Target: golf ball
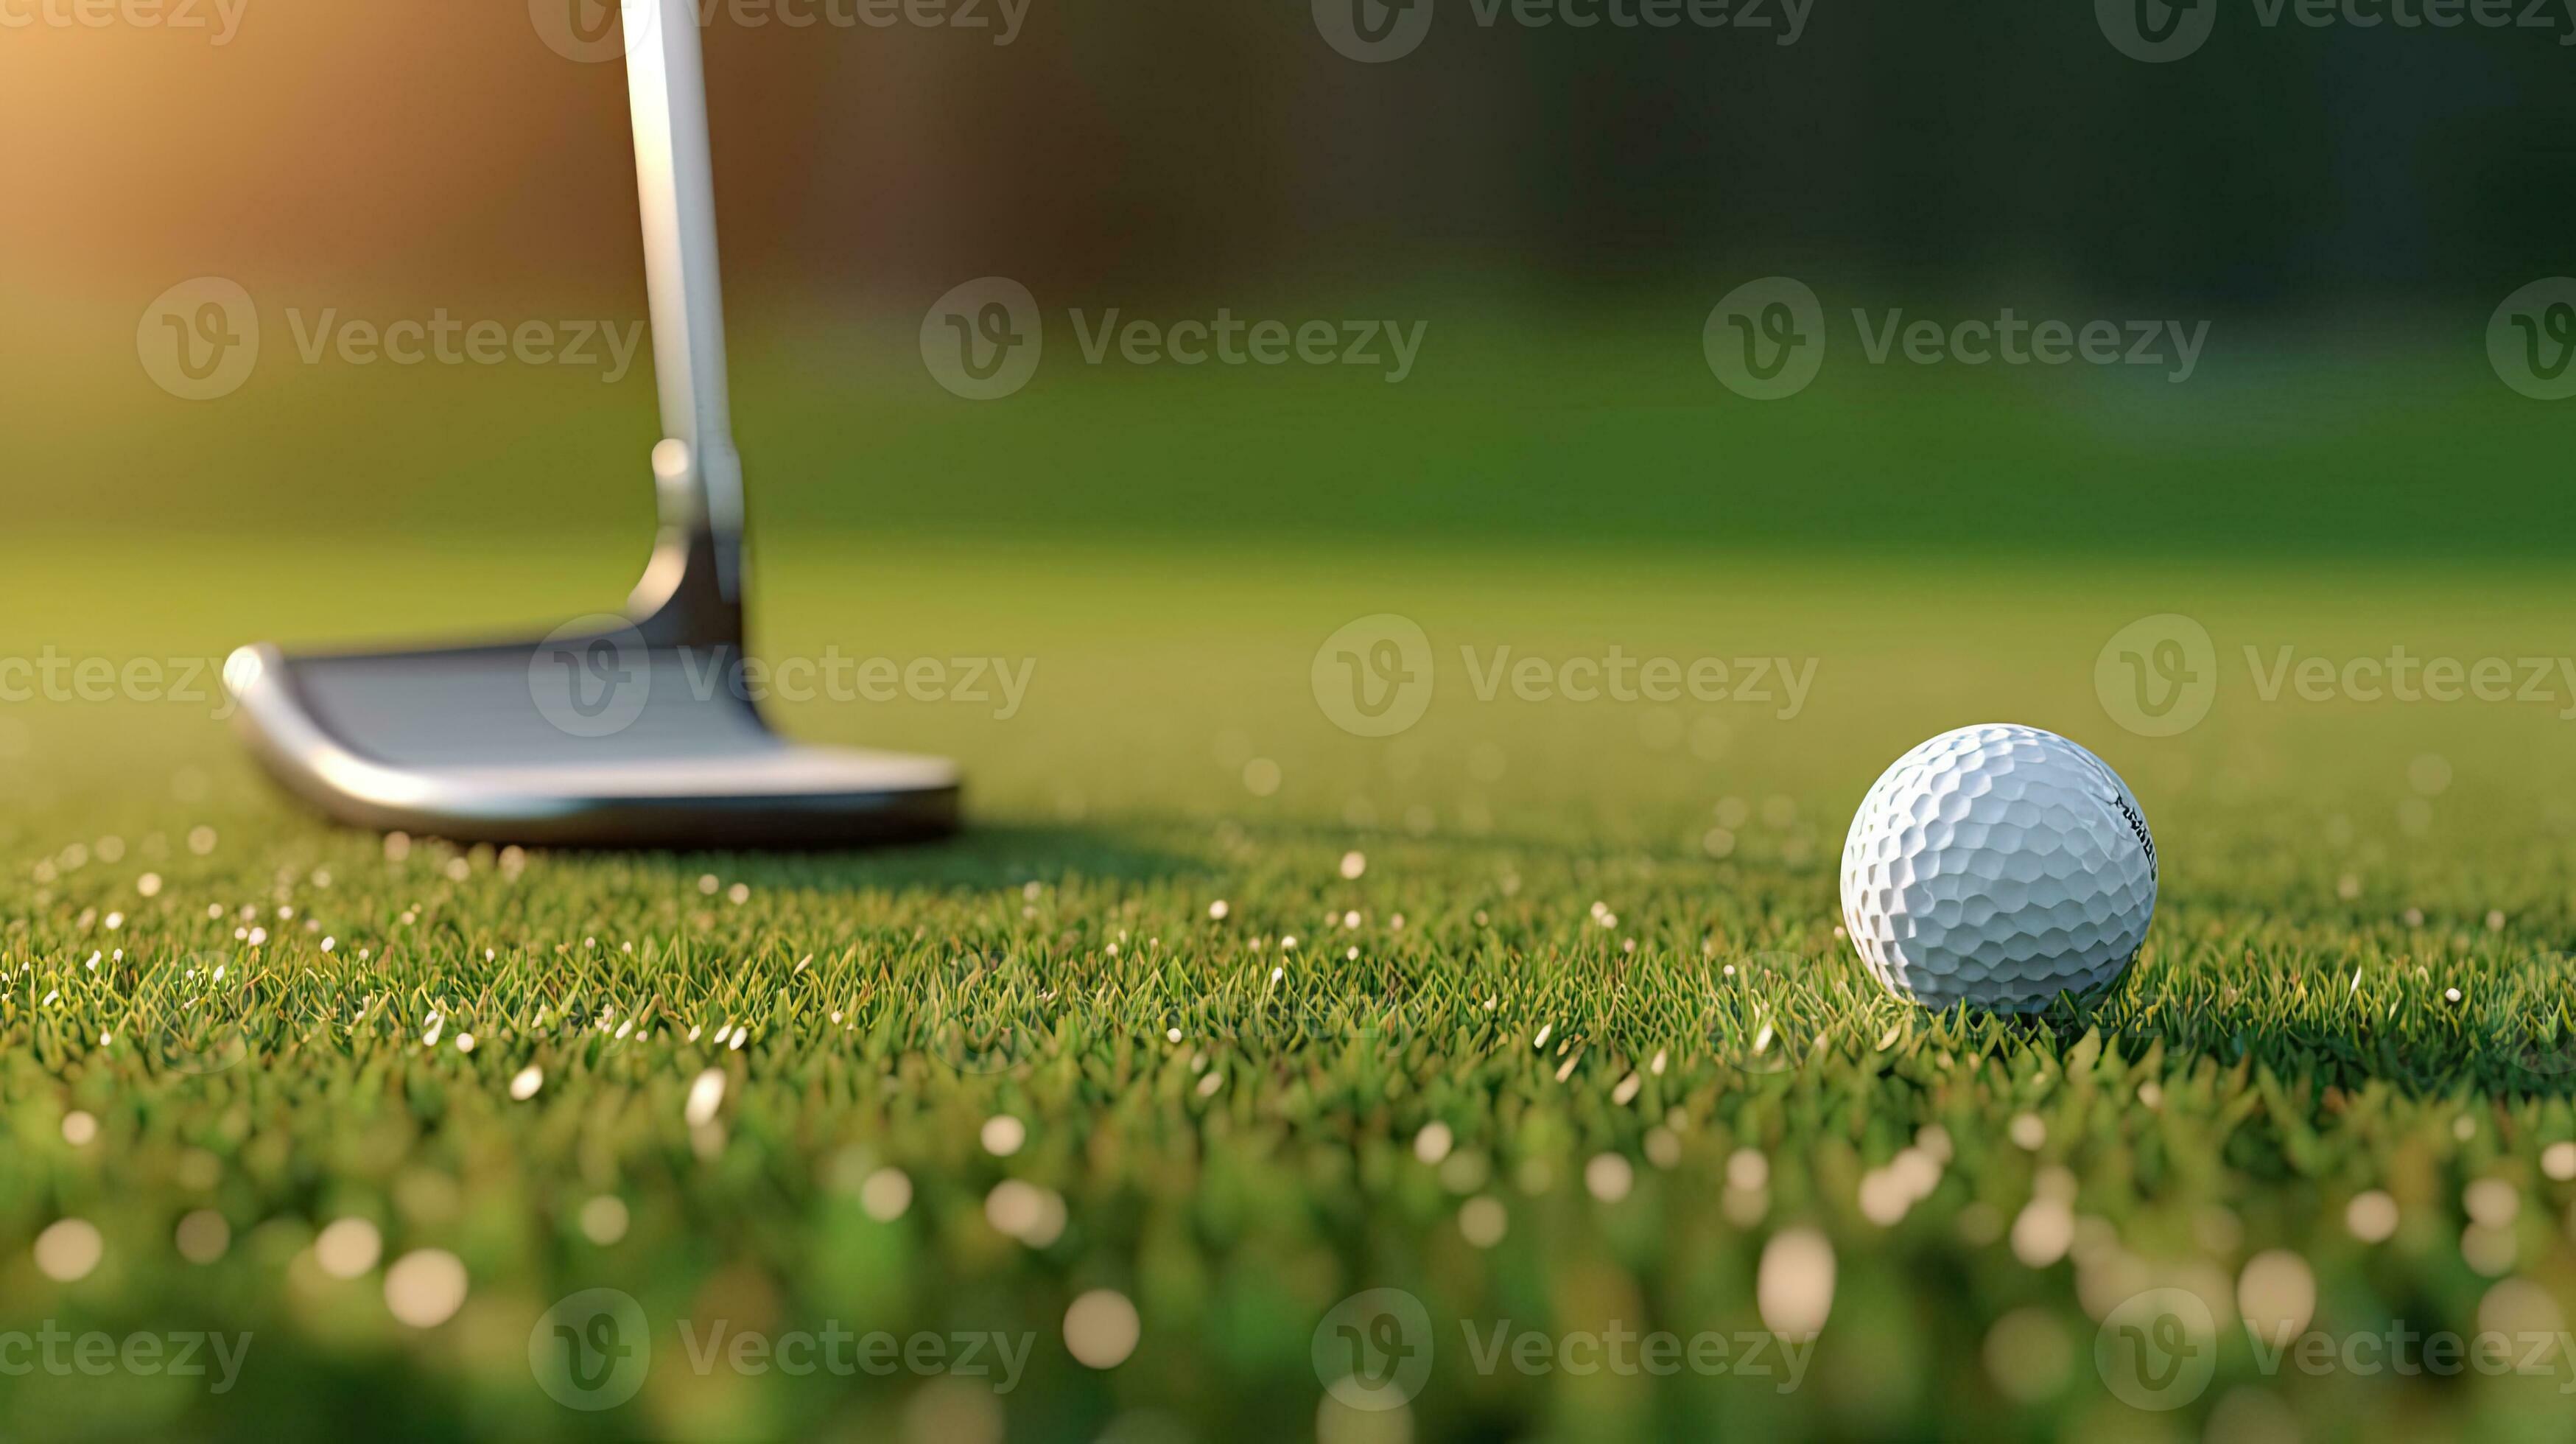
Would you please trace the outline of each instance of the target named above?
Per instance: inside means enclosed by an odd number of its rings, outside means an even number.
[[[1988,724],[1958,729],[1927,740],[1900,757],[1871,787],[1852,822],[1842,858],[1841,895],[1847,932],[1870,972],[1896,995],[1938,1009],[1965,1002],[2004,1011],[2038,1011],[2062,991],[2079,993],[2116,978],[2135,957],[2150,924],[2159,885],[2156,852],[2142,809],[2121,779],[2093,753],[2059,735],[2022,725]]]

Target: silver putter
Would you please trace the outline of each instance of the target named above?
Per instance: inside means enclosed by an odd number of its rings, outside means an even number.
[[[740,461],[731,437],[711,160],[700,40],[692,0],[625,0],[629,76],[663,438],[651,453],[661,520],[656,548],[622,615],[577,620],[544,639],[397,652],[290,654],[268,643],[239,648],[224,667],[241,735],[277,782],[326,814],[349,824],[478,842],[617,847],[818,847],[925,839],[958,825],[959,772],[947,759],[797,745],[771,731],[745,683],[743,500]]]

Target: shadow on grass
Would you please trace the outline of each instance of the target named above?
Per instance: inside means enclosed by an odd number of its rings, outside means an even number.
[[[1142,839],[1178,833],[1174,825],[1148,822],[1115,830],[1089,826],[979,825],[937,842],[841,851],[644,854],[641,865],[683,880],[711,871],[758,888],[779,887],[836,890],[983,892],[1018,887],[1032,881],[1053,884],[1070,880],[1155,883],[1208,872],[1206,860],[1183,856],[1178,848]]]
[[[957,835],[940,841],[845,850],[654,852],[628,854],[644,865],[690,881],[709,871],[754,885],[964,891],[1014,888],[1031,881],[1154,882],[1220,874],[1231,867],[1209,840],[1225,822],[1202,817],[1146,816],[1099,824],[971,824]],[[1366,830],[1294,819],[1232,824],[1267,855],[1305,845],[1333,852],[1385,842],[1435,853],[1571,860],[1628,857],[1635,850],[1615,845],[1581,846],[1557,837],[1496,832],[1416,835]]]
[[[2160,1044],[2167,1057],[2203,1057],[2225,1070],[2249,1064],[2289,1084],[2352,1090],[2377,1081],[2416,1097],[2562,1098],[2576,1096],[2576,1028],[2565,1015],[2564,998],[2537,987],[2501,986],[2486,1001],[2452,1000],[2430,989],[2362,1007],[2311,997],[2253,997],[2235,981],[2203,977],[2166,989],[2132,976],[2099,998],[2059,1002],[2045,1013],[2009,1020],[2008,1025],[2067,1050],[2092,1031],[2123,1057],[2136,1059]]]

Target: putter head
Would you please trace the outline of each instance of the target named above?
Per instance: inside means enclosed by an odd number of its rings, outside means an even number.
[[[951,833],[958,824],[959,774],[945,759],[799,745],[775,734],[740,685],[740,648],[650,643],[635,624],[567,628],[541,641],[389,653],[290,655],[267,643],[237,649],[224,667],[239,730],[267,771],[287,789],[332,818],[358,826],[478,842],[585,847],[827,847],[918,840]]]
[[[225,664],[238,727],[263,765],[287,788],[333,817],[366,827],[415,831],[467,842],[686,847],[834,846],[920,839],[955,829],[960,779],[946,760],[801,746],[774,734],[742,682],[745,651],[742,475],[730,428],[713,183],[697,10],[686,0],[630,0],[622,11],[663,438],[651,453],[662,530],[625,615],[579,620],[538,641],[391,653],[291,656],[268,644],[241,648]]]

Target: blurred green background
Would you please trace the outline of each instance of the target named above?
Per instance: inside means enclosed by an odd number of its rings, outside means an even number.
[[[2168,65],[2128,59],[2088,7],[1816,6],[1799,31],[1529,27],[1442,0],[1418,49],[1382,65],[1344,59],[1306,5],[1034,3],[1015,30],[833,23],[829,9],[711,4],[707,37],[742,436],[759,521],[782,531],[1401,542],[1580,539],[1708,550],[1972,548],[2552,556],[2573,504],[2555,476],[2564,416],[2501,385],[2484,352],[2489,315],[2516,288],[2564,269],[2576,204],[2576,106],[2558,30],[2271,25],[2231,7],[2200,51]],[[649,364],[607,383],[597,368],[354,364],[299,356],[295,333],[320,318],[640,323],[643,291],[621,65],[572,61],[548,45],[592,0],[466,11],[278,0],[242,10],[227,40],[167,27],[23,25],[0,44],[0,114],[14,145],[0,295],[12,528],[411,534],[639,536],[650,511],[642,457],[655,433]],[[1399,385],[1370,368],[1087,365],[1070,316],[1205,320],[1221,307],[1248,318],[1384,319],[1426,327],[1420,360]],[[1953,320],[2021,316],[2207,323],[2198,369],[1867,364],[1849,312]],[[1792,275],[1820,296],[1834,347],[1818,384],[1789,402],[1753,405],[1716,383],[1699,344],[1711,305],[1742,281]],[[1047,359],[1017,396],[976,404],[939,389],[915,344],[923,314],[952,286],[988,275],[1026,284],[1046,315]],[[248,381],[218,401],[175,400],[138,363],[138,323],[165,289],[202,276],[237,281],[259,310],[264,346]]]

